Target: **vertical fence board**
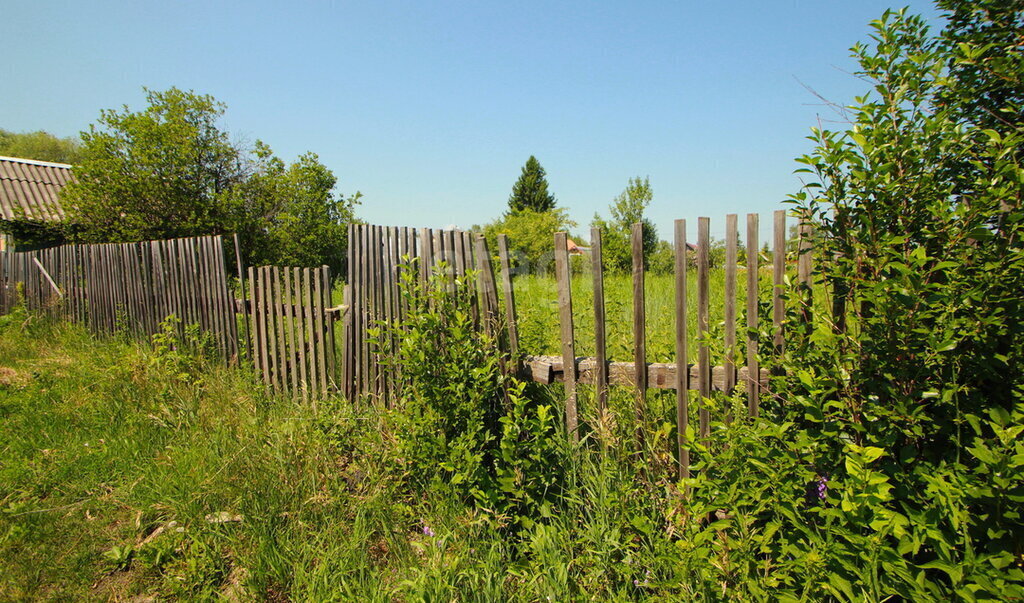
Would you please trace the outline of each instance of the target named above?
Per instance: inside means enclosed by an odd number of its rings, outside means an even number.
[[[323,395],[327,393],[327,378],[326,361],[327,357],[324,320],[325,320],[325,309],[323,301],[322,279],[318,278],[312,274],[313,282],[313,307],[315,323],[315,332],[317,339],[317,345],[319,388],[320,394]]]
[[[687,255],[686,220],[675,220],[674,225],[674,240],[675,244],[674,255],[675,323],[676,387],[676,410],[678,474],[680,479],[688,479],[690,475],[690,465],[689,444],[687,431],[689,427],[689,369],[687,309]]]
[[[746,324],[747,328],[746,349],[746,363],[748,377],[746,387],[748,402],[748,417],[758,417],[759,411],[760,383],[758,377],[760,372],[758,359],[759,329],[758,301],[759,297],[759,256],[758,243],[759,219],[758,214],[750,213],[747,217],[747,261]]]
[[[499,234],[497,239],[499,255],[499,259],[505,310],[505,319],[508,343],[508,351],[517,368],[519,361],[519,340],[515,299],[507,238],[506,234]]]
[[[636,387],[635,408],[638,424],[638,438],[643,436],[643,426],[646,422],[647,406],[646,334],[645,328],[646,317],[645,279],[643,253],[643,224],[639,222],[632,225],[631,232],[633,321],[634,356],[634,364]]]
[[[725,376],[723,388],[727,396],[732,394],[735,388],[736,380],[736,340],[737,286],[738,242],[738,218],[736,214],[727,214],[725,222],[726,226],[726,250],[724,295],[724,353],[723,366],[725,370]],[[731,418],[731,410],[725,414],[726,421]]]
[[[698,334],[699,339],[698,348],[698,387],[700,399],[699,412],[699,428],[701,437],[706,439],[710,434],[710,419],[707,402],[711,393],[711,377],[710,354],[708,343],[709,321],[709,266],[710,222],[708,218],[702,217],[698,221]]]
[[[325,265],[320,268],[320,275],[322,283],[324,300],[323,302],[325,311],[323,318],[325,323],[324,332],[325,337],[326,369],[326,394],[335,387],[336,376],[335,340],[334,323],[333,318],[326,316],[326,308],[331,305],[330,269]]]
[[[786,217],[785,210],[778,210],[774,212],[773,263],[773,324],[775,353],[779,355],[783,352],[784,342],[783,322],[785,315],[784,301],[786,260]]]
[[[599,410],[602,414],[607,410],[608,398],[608,367],[606,333],[605,300],[603,275],[604,271],[601,229],[594,226],[591,230],[591,252],[595,337],[595,360],[596,364],[595,381],[595,392]]]
[[[571,438],[575,442],[579,440],[577,405],[575,352],[571,288],[571,273],[567,245],[567,233],[558,231],[554,236],[554,249],[560,323],[560,334],[563,363],[564,384],[566,396],[566,425]]]

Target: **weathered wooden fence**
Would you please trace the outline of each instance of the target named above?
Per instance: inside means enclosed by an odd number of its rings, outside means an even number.
[[[307,400],[320,398],[336,388],[334,317],[337,313],[330,308],[331,288],[329,271],[326,265],[318,269],[269,266],[248,269],[250,304],[247,318],[250,322],[250,354],[254,365],[269,391]]]
[[[710,219],[698,218],[696,251],[687,246],[687,221],[674,222],[675,363],[647,362],[644,267],[640,224],[632,231],[633,283],[633,356],[630,361],[609,359],[606,347],[604,268],[600,230],[593,229],[591,253],[595,357],[577,358],[567,234],[556,233],[554,243],[561,355],[534,357],[519,349],[513,279],[505,236],[498,237],[499,290],[485,238],[465,231],[350,225],[348,257],[349,281],[342,306],[332,307],[330,274],[325,266],[318,269],[267,266],[248,269],[248,301],[236,300],[229,289],[222,238],[218,236],[125,244],[68,245],[32,252],[0,252],[0,312],[7,312],[21,298],[32,309],[55,313],[85,324],[98,334],[124,330],[143,336],[152,335],[171,314],[208,332],[225,358],[236,358],[244,346],[269,392],[311,400],[339,390],[352,400],[367,395],[379,400],[394,400],[402,383],[391,359],[397,351],[408,306],[399,286],[404,276],[424,283],[439,265],[457,278],[475,270],[474,288],[480,329],[508,329],[499,333],[503,352],[514,361],[507,369],[541,383],[564,382],[566,427],[574,439],[580,436],[577,385],[593,385],[599,411],[607,407],[609,386],[630,387],[635,393],[637,417],[643,420],[649,388],[675,389],[680,476],[689,475],[687,432],[695,409],[698,438],[708,436],[711,418],[707,402],[714,392],[746,392],[748,415],[757,416],[768,375],[761,361],[766,348],[776,355],[784,346],[786,247],[796,247],[798,291],[809,292],[811,265],[809,226],[800,224],[798,242],[787,241],[785,211],[774,213],[772,286],[763,292],[759,278],[759,216],[747,215],[745,326],[741,342],[737,304],[739,217],[729,214],[725,220],[723,365],[710,366]],[[760,341],[759,304],[771,301],[771,344]],[[697,308],[687,307],[689,254],[695,254]],[[335,320],[345,314],[341,358],[335,356]],[[695,363],[687,324],[690,313],[696,312],[697,344]],[[239,346],[237,311],[242,313],[248,341]],[[807,303],[803,320],[811,320]]]
[[[746,391],[748,416],[757,417],[769,372],[760,365],[759,304],[762,299],[771,299],[773,353],[781,353],[784,345],[785,283],[787,248],[786,211],[774,212],[771,291],[761,291],[759,275],[759,215],[748,213],[746,228],[746,309],[745,350],[741,350],[737,339],[738,217],[734,214],[725,216],[724,305],[723,333],[724,365],[710,365],[710,218],[698,218],[696,252],[687,245],[687,221],[677,220],[674,226],[674,327],[676,363],[648,363],[646,354],[645,273],[642,250],[642,226],[636,223],[631,232],[634,359],[630,362],[611,362],[607,355],[601,230],[592,228],[592,264],[596,355],[591,358],[576,357],[568,249],[565,233],[557,233],[554,238],[562,356],[526,357],[526,375],[540,383],[564,382],[566,394],[565,418],[570,434],[578,439],[579,426],[576,389],[578,384],[595,385],[597,405],[605,409],[610,384],[634,388],[638,420],[643,421],[647,408],[647,390],[654,387],[676,390],[676,418],[679,476],[688,478],[690,465],[688,433],[693,408],[697,409],[697,437],[709,436],[711,417],[708,403],[714,391],[732,394],[742,387]],[[809,295],[811,271],[810,225],[800,222],[796,244],[798,292]],[[696,253],[697,309],[688,308],[688,267],[691,253]],[[697,361],[692,364],[687,317],[694,310],[697,315]]]
[[[396,353],[400,332],[396,327],[407,316],[408,306],[402,294],[400,285],[403,273],[425,282],[437,266],[444,265],[451,274],[457,277],[465,276],[469,270],[477,270],[478,278],[473,284],[479,296],[478,307],[482,318],[496,313],[498,300],[487,246],[482,236],[463,231],[422,229],[368,225],[351,225],[349,231],[349,247],[348,251],[349,283],[345,301],[350,310],[346,313],[342,368],[342,389],[351,400],[363,394],[384,400],[395,399],[400,383],[387,358]]]
[[[214,236],[119,244],[67,245],[29,252],[0,252],[0,312],[8,312],[21,298],[30,309],[54,313],[84,324],[94,332],[108,334],[120,330],[147,336],[157,332],[162,322],[172,315],[180,319],[179,334],[183,334],[183,325],[196,324],[211,337],[218,351],[227,359],[236,357],[239,351],[234,303],[228,284],[222,237]]]

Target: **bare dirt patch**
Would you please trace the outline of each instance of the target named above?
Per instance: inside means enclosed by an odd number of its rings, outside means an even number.
[[[26,386],[31,380],[31,375],[24,371],[20,371],[13,368],[0,366],[0,387],[4,387],[21,388]]]

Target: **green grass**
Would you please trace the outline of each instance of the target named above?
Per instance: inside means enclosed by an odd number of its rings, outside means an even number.
[[[603,522],[614,519],[581,495],[567,503],[557,522],[514,543],[483,513],[443,493],[415,493],[405,487],[400,462],[393,457],[387,423],[377,411],[358,412],[338,400],[320,405],[317,411],[288,401],[265,398],[248,374],[183,354],[124,341],[96,341],[80,328],[30,319],[20,312],[0,319],[0,553],[6,561],[0,573],[0,600],[122,599],[137,595],[185,599],[212,599],[239,590],[256,599],[331,600],[561,600],[581,596],[581,585],[593,579],[608,598],[631,598],[633,574],[615,570],[614,578],[601,560],[605,549],[581,557],[580,534],[612,546],[639,550],[628,533],[612,538]],[[242,520],[215,524],[207,518],[222,513]],[[423,534],[424,525],[432,526],[434,538]]]

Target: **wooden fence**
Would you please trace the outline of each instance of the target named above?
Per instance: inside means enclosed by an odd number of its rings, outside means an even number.
[[[809,295],[811,270],[810,226],[800,222],[797,241],[788,241],[786,211],[776,211],[773,216],[772,285],[763,291],[760,282],[759,215],[746,215],[745,324],[740,338],[737,294],[739,275],[739,220],[735,213],[725,216],[723,365],[710,366],[710,218],[698,218],[695,251],[687,245],[687,221],[678,219],[674,225],[674,317],[675,363],[648,363],[646,347],[645,282],[641,224],[634,225],[631,235],[633,359],[613,362],[607,355],[602,239],[600,229],[591,229],[591,255],[595,357],[577,358],[568,242],[566,233],[556,233],[554,243],[561,355],[555,356],[520,355],[513,281],[506,237],[499,237],[498,258],[504,317],[481,322],[482,329],[501,323],[507,328],[502,349],[519,363],[516,370],[522,377],[546,384],[564,382],[566,427],[573,438],[580,437],[577,385],[594,385],[598,410],[606,410],[609,387],[620,386],[634,390],[637,418],[643,422],[647,408],[647,391],[653,388],[675,390],[679,476],[688,478],[690,466],[688,432],[694,410],[698,437],[710,435],[712,392],[745,393],[747,415],[757,417],[770,373],[762,365],[762,356],[782,353],[785,340],[785,298],[792,292],[785,282],[787,253],[796,257],[798,293]],[[368,394],[383,400],[396,396],[396,376],[385,359],[395,352],[400,331],[392,328],[407,315],[398,284],[403,270],[415,270],[421,282],[441,260],[458,276],[471,269],[478,271],[477,291],[482,309],[492,315],[499,315],[499,298],[489,252],[482,236],[464,232],[358,225],[350,229],[349,267],[351,279],[347,300],[353,310],[347,317],[342,373],[343,389],[351,399]],[[771,305],[771,342],[761,342],[759,306],[763,302]],[[696,265],[696,308],[688,308],[688,274],[691,263]],[[690,350],[689,315],[696,312],[697,350]],[[380,347],[374,347],[369,330],[379,328],[385,339]],[[810,321],[809,304],[804,304],[803,320]]]
[[[646,354],[645,277],[642,249],[642,225],[635,224],[631,232],[633,332],[633,362],[611,362],[607,355],[601,230],[592,228],[593,311],[596,354],[591,358],[577,358],[570,281],[570,267],[566,233],[557,233],[554,238],[561,349],[561,356],[526,356],[524,375],[540,383],[564,382],[566,395],[565,410],[567,429],[574,439],[579,437],[577,384],[595,385],[597,404],[602,411],[607,405],[609,386],[618,385],[635,389],[636,414],[641,423],[647,411],[647,390],[654,387],[676,390],[676,423],[679,477],[688,478],[690,466],[688,432],[694,407],[697,411],[698,438],[709,436],[711,416],[707,402],[715,391],[732,394],[742,388],[746,392],[748,416],[757,417],[769,374],[761,365],[761,344],[758,306],[761,300],[770,299],[772,308],[772,354],[782,353],[784,345],[787,240],[785,211],[774,212],[771,291],[761,291],[759,275],[759,215],[748,213],[746,225],[746,325],[743,351],[737,341],[738,215],[730,214],[725,217],[724,304],[723,335],[724,365],[710,365],[710,218],[698,218],[696,251],[691,251],[687,244],[687,221],[678,219],[674,225],[674,331],[676,363],[648,363]],[[800,222],[796,244],[798,292],[806,297],[810,291],[812,262],[810,225]],[[697,309],[688,308],[688,269],[691,253],[696,253]],[[697,351],[695,364],[689,348],[688,315],[695,310],[697,317]],[[810,321],[809,309],[804,311],[804,320]],[[699,394],[692,400],[691,389]]]
[[[6,313],[21,299],[32,309],[53,313],[84,324],[94,332],[108,334],[121,330],[143,336],[155,334],[164,320],[173,315],[180,319],[178,335],[184,335],[183,325],[198,324],[202,331],[210,335],[218,351],[228,360],[239,353],[234,303],[228,285],[222,237],[214,236],[119,244],[67,245],[29,252],[0,252],[0,312]]]
[[[329,271],[326,266],[317,269],[269,266],[248,269],[249,294],[252,303],[248,305],[247,319],[250,325],[250,354],[255,368],[261,376],[268,391],[306,400],[321,398],[335,389],[335,348],[334,319],[337,311],[330,308],[331,285]]]
[[[342,360],[342,390],[351,400],[365,394],[381,400],[395,399],[400,382],[387,359],[397,351],[400,333],[396,326],[407,316],[408,306],[401,293],[400,283],[404,272],[424,283],[436,267],[443,264],[454,277],[463,277],[471,270],[475,270],[479,277],[471,284],[479,294],[478,310],[483,318],[497,314],[498,299],[487,245],[481,236],[458,230],[440,230],[368,225],[351,225],[349,231],[348,265],[350,282],[345,295],[345,304],[351,308],[346,314]],[[381,335],[372,334],[379,329]]]
[[[98,334],[125,330],[144,337],[157,332],[165,319],[172,315],[209,333],[226,359],[239,356],[237,311],[243,313],[249,357],[270,392],[311,400],[339,390],[352,400],[364,395],[380,400],[395,400],[402,382],[390,359],[396,354],[408,306],[399,288],[403,275],[423,282],[440,265],[459,278],[474,270],[475,312],[482,329],[498,329],[503,352],[516,362],[506,368],[540,383],[564,382],[566,427],[574,439],[580,436],[577,385],[593,384],[599,411],[606,408],[610,386],[628,387],[635,392],[637,418],[643,419],[650,388],[675,389],[680,477],[689,476],[688,432],[695,409],[698,438],[709,435],[711,392],[746,392],[748,415],[757,417],[769,373],[761,366],[765,348],[777,355],[784,347],[787,239],[785,211],[776,211],[773,224],[772,287],[762,292],[759,279],[759,216],[749,213],[746,224],[746,324],[741,338],[738,332],[738,216],[725,216],[723,365],[710,366],[710,219],[698,218],[696,251],[687,247],[687,221],[677,219],[674,230],[674,317],[675,363],[649,363],[646,350],[645,281],[641,225],[632,228],[632,307],[633,359],[614,361],[607,356],[603,256],[600,230],[592,229],[592,272],[595,357],[577,358],[567,235],[557,232],[554,241],[561,355],[532,356],[519,349],[514,287],[506,237],[498,236],[499,281],[495,279],[491,254],[483,237],[462,231],[350,225],[348,263],[350,279],[342,306],[332,307],[328,268],[264,267],[248,269],[248,301],[234,299],[228,285],[223,242],[220,236],[125,244],[69,245],[31,252],[0,252],[0,312],[7,312],[21,298],[32,309],[54,313],[85,324]],[[810,291],[811,259],[809,226],[800,224],[797,248],[798,293]],[[760,341],[759,303],[771,301],[771,344]],[[696,309],[687,306],[689,254],[696,254]],[[341,357],[336,359],[334,323],[346,307]],[[690,350],[687,318],[696,312],[697,350]],[[809,303],[804,305],[803,321],[810,321]]]

